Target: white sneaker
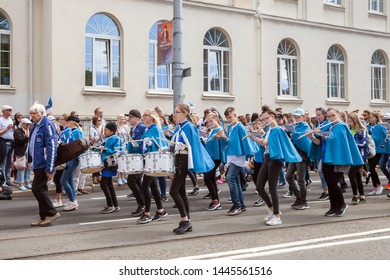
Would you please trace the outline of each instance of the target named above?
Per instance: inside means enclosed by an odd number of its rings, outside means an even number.
[[[377,189],[374,188],[372,191],[367,194],[367,195],[371,196],[376,195]]]
[[[118,178],[117,181],[118,185],[120,185],[124,184],[122,179],[120,178]]]
[[[62,207],[63,205],[63,204],[62,200],[58,200],[56,198],[53,202],[53,206],[56,208]]]
[[[381,195],[383,191],[384,188],[380,185],[380,186],[376,188],[375,195]]]
[[[275,216],[273,216],[273,218],[265,223],[270,226],[281,225],[282,223],[281,219]]]
[[[123,180],[122,178],[123,184],[127,184],[127,179],[123,178]]]
[[[78,207],[76,202],[74,202],[68,201],[70,202],[66,203],[63,209],[63,211],[70,211],[77,210]]]
[[[273,213],[268,213],[266,217],[264,219],[266,222],[271,221],[269,220],[273,220],[271,219],[275,216],[274,215]]]

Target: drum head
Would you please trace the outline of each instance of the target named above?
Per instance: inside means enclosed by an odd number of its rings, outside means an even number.
[[[90,174],[98,172],[102,170],[103,170],[104,167],[92,167],[88,168],[80,169],[81,172],[85,174]]]

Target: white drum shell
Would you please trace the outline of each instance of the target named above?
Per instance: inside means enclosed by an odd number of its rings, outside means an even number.
[[[84,153],[79,156],[80,170],[82,173],[89,174],[101,171],[104,167],[104,165],[102,161],[100,153],[88,151]]]
[[[174,164],[174,160],[175,158],[173,154],[168,152],[150,152],[145,155],[145,166],[144,170],[145,174],[149,176],[158,177],[167,176],[173,174],[175,171]]]
[[[118,162],[118,172],[129,174],[139,174],[143,173],[144,169],[144,164],[143,155],[141,154],[126,154],[128,155],[123,155],[119,156],[117,160]]]

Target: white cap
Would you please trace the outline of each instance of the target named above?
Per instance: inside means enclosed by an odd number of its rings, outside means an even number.
[[[3,107],[2,105],[2,111],[9,110],[13,110],[13,108],[12,107],[8,105],[4,105]]]
[[[22,123],[27,124],[31,124],[32,122],[27,118],[23,118],[21,122]]]
[[[386,113],[384,116],[385,121],[386,120],[390,120],[390,113]]]
[[[295,116],[304,116],[305,114],[304,110],[300,108],[296,108],[295,110],[294,108],[292,115]]]

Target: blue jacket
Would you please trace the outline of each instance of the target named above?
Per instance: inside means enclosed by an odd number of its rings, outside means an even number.
[[[131,139],[134,140],[140,140],[145,131],[146,127],[143,123],[140,122],[134,129],[132,128],[131,127],[130,133]],[[132,142],[128,142],[126,146],[126,150],[127,149],[129,154],[141,154],[142,152],[141,147],[142,149],[142,142],[137,142],[138,145],[133,144]]]
[[[164,139],[166,138],[163,133],[163,132],[156,124],[152,124],[152,125],[144,130],[144,133],[141,139],[149,138],[150,140],[150,146],[146,143],[145,142],[141,143],[141,141],[139,145],[143,147],[142,152],[145,154],[151,152],[155,152],[159,150],[159,147],[164,147],[168,146],[166,142],[160,139]],[[158,145],[157,147],[156,143],[153,141],[156,141]]]
[[[33,163],[33,169],[38,169],[45,168],[45,172],[53,174],[55,172],[54,169],[57,156],[57,135],[55,127],[53,123],[45,116],[38,123],[34,124],[32,128],[30,133],[28,158],[28,162]],[[31,141],[34,140],[34,142]]]

